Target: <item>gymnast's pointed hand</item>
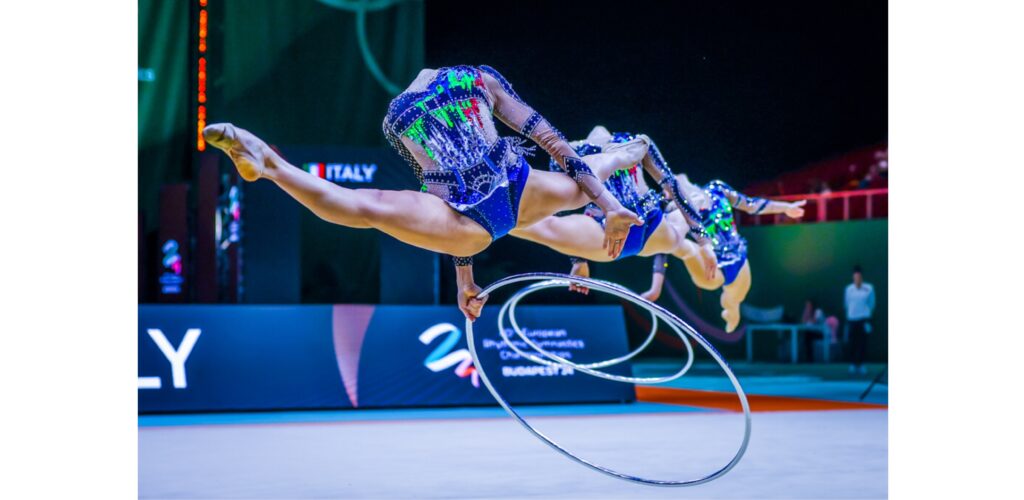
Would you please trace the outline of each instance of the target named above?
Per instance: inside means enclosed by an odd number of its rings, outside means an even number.
[[[610,257],[617,258],[621,252],[631,226],[642,226],[643,222],[637,215],[625,208],[619,208],[614,210],[605,211],[605,238],[602,248],[607,250]]]
[[[581,261],[579,262],[574,262],[570,274],[572,276],[578,276],[586,278],[590,278],[589,265],[587,261]],[[570,282],[569,290],[581,293],[585,295],[589,295],[589,288],[575,283]]]
[[[247,181],[252,182],[267,175],[268,171],[274,168],[273,161],[277,155],[268,145],[249,131],[237,127],[229,123],[219,123],[209,125],[203,129],[203,138],[209,144],[225,152],[231,159],[242,178]]]
[[[805,211],[802,207],[806,204],[806,200],[800,200],[795,202],[789,203],[787,207],[784,212],[789,218],[798,219],[804,216]]]
[[[479,318],[483,307],[488,297],[487,295],[480,295],[482,289],[474,283],[469,283],[461,286],[458,298],[460,309],[469,320],[474,321]]]

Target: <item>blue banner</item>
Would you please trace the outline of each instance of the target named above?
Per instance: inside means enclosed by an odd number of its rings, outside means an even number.
[[[479,379],[467,349],[462,314],[453,306],[314,305],[310,306],[144,305],[139,307],[139,412],[250,410],[476,405],[495,403]],[[541,366],[521,358],[502,341],[495,322],[497,307],[488,307],[484,316],[473,325],[479,354],[490,379],[512,403],[618,402],[634,400],[633,386],[598,379],[567,368]],[[582,363],[620,356],[628,352],[622,310],[615,306],[519,306],[517,320],[531,338],[547,350]],[[607,371],[628,375],[628,363]]]

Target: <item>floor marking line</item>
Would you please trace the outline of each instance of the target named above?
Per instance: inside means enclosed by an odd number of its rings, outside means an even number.
[[[743,411],[735,394],[731,392],[658,387],[636,385],[637,401],[667,404],[673,404],[692,407],[707,408],[738,412]],[[888,405],[871,403],[827,400],[798,397],[774,396],[747,394],[752,412],[790,411],[848,410],[853,409],[888,409]]]

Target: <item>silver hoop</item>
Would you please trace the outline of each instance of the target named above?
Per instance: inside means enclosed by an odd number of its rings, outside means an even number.
[[[585,364],[578,364],[556,355],[542,348],[524,334],[519,326],[514,312],[518,302],[531,293],[544,289],[566,287],[567,283],[563,280],[549,280],[531,285],[518,292],[503,305],[499,312],[498,319],[499,333],[506,344],[515,352],[535,363],[551,366],[567,366],[599,378],[626,383],[655,384],[668,382],[681,377],[691,368],[694,360],[693,348],[685,334],[672,324],[668,324],[680,338],[688,353],[688,360],[679,371],[671,375],[663,377],[628,377],[611,374],[597,370],[629,360],[644,350],[656,335],[658,322],[656,313],[651,310],[652,326],[647,338],[637,349],[623,356],[608,360]],[[506,312],[517,336],[544,358],[539,357],[523,351],[510,340],[504,325],[504,319]],[[629,292],[628,290],[613,283],[600,281],[608,286]]]
[[[525,338],[518,325],[515,315],[515,308],[522,299],[533,292],[549,288],[564,287],[563,281],[549,280],[544,282],[533,284],[519,291],[503,305],[498,317],[498,323],[500,331],[504,332],[504,317],[507,312],[512,326],[517,335],[527,343],[532,346],[529,340]],[[643,351],[653,340],[657,332],[658,319],[656,314],[652,312],[651,316],[652,326],[650,331],[644,342],[637,348],[626,355],[608,360],[583,364],[573,364],[574,369],[580,367],[594,369],[612,366],[628,360]],[[512,349],[524,356],[530,356],[520,350],[513,344],[508,344]],[[544,350],[535,348],[543,354]],[[618,286],[613,283],[608,282],[609,285]]]
[[[748,401],[736,377],[726,362],[713,346],[689,325],[663,308],[620,286],[592,279],[553,273],[527,273],[508,277],[494,282],[482,291],[481,295],[489,294],[499,288],[516,282],[550,280],[552,286],[584,285],[589,288],[612,294],[640,306],[657,316],[674,328],[678,326],[709,353],[722,368],[732,383],[742,406],[745,424],[743,440],[736,454],[725,466],[705,477],[689,480],[659,480],[630,475],[586,460],[572,453],[532,426],[517,412],[510,405],[493,386],[481,364],[477,351],[471,320],[466,321],[466,337],[476,370],[490,393],[511,417],[537,438],[571,460],[587,467],[615,478],[646,485],[675,487],[699,485],[713,480],[725,474],[739,462],[748,447],[751,431],[751,419]],[[561,358],[555,356],[545,359],[530,355],[526,359],[550,362]],[[581,371],[597,376],[610,375],[603,372],[594,372],[589,368]],[[565,361],[565,366],[572,366],[571,362]],[[503,338],[508,339],[501,328]],[[528,344],[533,344],[523,335]],[[538,353],[547,352],[539,349]]]

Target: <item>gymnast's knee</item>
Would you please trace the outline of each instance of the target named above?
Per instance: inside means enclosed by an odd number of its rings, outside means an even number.
[[[529,225],[522,225],[514,228],[509,232],[512,236],[534,242],[545,240],[545,235],[549,234],[551,221],[547,218],[542,219]]]
[[[704,279],[695,279],[694,283],[698,288],[709,291],[714,291],[718,289],[719,285],[713,282],[710,282]]]

